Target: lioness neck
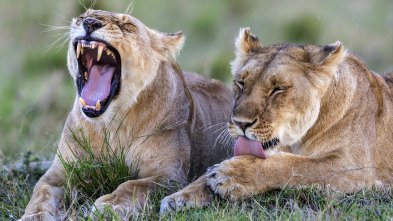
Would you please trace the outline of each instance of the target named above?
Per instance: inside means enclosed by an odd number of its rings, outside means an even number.
[[[321,101],[321,106],[318,119],[302,140],[303,148],[298,149],[303,153],[313,153],[312,146],[324,142],[319,142],[328,134],[335,134],[336,139],[329,141],[330,145],[319,149],[319,151],[327,152],[345,144],[346,137],[352,134],[361,131],[354,131],[354,129],[344,125],[354,121],[359,122],[370,122],[366,124],[375,124],[373,119],[378,110],[378,91],[373,90],[373,84],[377,84],[373,75],[361,59],[352,54],[348,54],[342,62],[338,64],[337,71]],[[371,105],[363,105],[368,102]],[[313,154],[322,154],[319,152]]]

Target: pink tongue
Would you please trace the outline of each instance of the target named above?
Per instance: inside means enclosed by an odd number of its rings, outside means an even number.
[[[252,155],[258,157],[258,158],[267,159],[267,157],[264,151],[260,142],[253,140],[251,140],[244,136],[239,136],[235,144],[234,150],[234,154],[235,156],[246,155]]]
[[[87,84],[83,87],[81,95],[82,99],[85,101],[87,105],[91,106],[95,106],[98,100],[102,101],[109,96],[111,86],[111,82],[116,69],[116,68],[108,64],[104,65],[105,66],[99,65],[95,65],[91,67]]]

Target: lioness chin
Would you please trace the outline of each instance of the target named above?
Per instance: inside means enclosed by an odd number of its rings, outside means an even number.
[[[68,67],[76,87],[76,96],[74,105],[68,117],[57,149],[64,159],[75,161],[84,156],[82,149],[73,135],[78,137],[87,136],[94,155],[99,156],[102,152],[104,137],[103,131],[109,131],[111,146],[114,150],[124,146],[129,147],[126,163],[131,163],[138,157],[138,179],[124,182],[112,193],[98,198],[95,202],[94,208],[101,210],[105,207],[112,207],[123,219],[127,219],[145,204],[148,192],[153,191],[158,184],[170,181],[185,182],[204,173],[208,167],[228,157],[228,152],[216,138],[214,131],[220,131],[220,123],[224,123],[228,120],[232,104],[232,94],[223,84],[215,80],[208,80],[194,73],[188,72],[183,73],[174,60],[174,56],[180,49],[184,40],[181,31],[173,34],[159,32],[151,29],[130,15],[94,10],[88,10],[83,14],[72,20],[68,56]],[[65,208],[62,208],[63,191],[62,186],[67,179],[63,174],[64,168],[57,154],[53,164],[35,186],[31,199],[26,209],[22,220],[61,219]]]
[[[231,64],[234,77],[233,91],[235,100],[231,118],[228,124],[230,133],[237,140],[234,148],[235,156],[209,168],[206,174],[180,191],[165,198],[161,204],[161,213],[193,207],[202,207],[209,203],[211,196],[203,192],[209,189],[220,196],[234,201],[270,190],[287,186],[310,185],[329,186],[337,190],[351,192],[367,187],[387,187],[393,184],[393,74],[380,75],[371,71],[359,57],[344,50],[342,44],[338,42],[321,47],[312,45],[279,44],[263,47],[257,37],[246,28],[241,30],[235,42],[236,58]]]

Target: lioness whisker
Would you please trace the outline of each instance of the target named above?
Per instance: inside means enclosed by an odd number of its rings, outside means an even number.
[[[233,137],[231,136],[229,132],[226,134],[227,139],[226,137],[226,141],[227,140],[224,145],[226,147],[232,142],[234,141]]]
[[[41,25],[47,27],[41,32],[47,32],[61,30],[70,30],[72,29],[68,26],[57,26],[47,25],[42,23],[38,23]]]
[[[51,44],[47,46],[49,48],[44,52],[47,52],[58,42],[65,38],[66,38],[66,41],[68,41],[69,37],[67,38],[68,35],[64,35],[60,37],[56,40],[56,41]]]
[[[128,5],[124,13],[125,14],[131,15],[134,7],[134,0],[131,0],[130,4]]]
[[[78,0],[78,2],[87,12],[88,9],[85,4],[85,3],[80,0]]]
[[[217,142],[222,135],[227,131],[225,130],[221,131],[220,133],[215,140],[213,147],[214,146],[215,149]]]
[[[56,37],[65,35],[69,35],[69,31],[61,33],[58,34],[52,35],[49,37]]]
[[[218,129],[211,133],[214,134],[223,129],[225,129],[223,130],[227,129],[227,128],[226,124],[225,126],[222,126],[222,127]]]
[[[218,126],[224,124],[226,124],[226,122],[220,122],[222,123],[213,124],[202,130],[202,132],[203,132],[213,127]],[[223,128],[226,128],[226,126],[224,127],[217,129],[219,130]],[[216,131],[214,132],[212,133],[214,134],[216,132],[218,132]],[[202,126],[201,130],[203,128]]]

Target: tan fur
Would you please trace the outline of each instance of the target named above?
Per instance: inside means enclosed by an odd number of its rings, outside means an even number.
[[[350,192],[365,188],[370,188],[374,185],[378,187],[390,187],[393,183],[393,105],[392,101],[393,91],[393,74],[379,75],[369,70],[364,62],[356,55],[346,52],[340,42],[324,46],[283,44],[261,47],[259,40],[255,37],[250,39],[249,29],[243,29],[236,41],[236,58],[232,63],[232,72],[234,76],[234,91],[235,103],[229,124],[229,131],[233,137],[243,136],[264,143],[276,138],[280,140],[279,144],[266,150],[267,160],[248,155],[234,157],[210,168],[206,174],[179,192],[165,198],[161,205],[161,212],[193,207],[202,207],[209,203],[211,195],[208,191],[210,189],[222,197],[232,200],[237,200],[266,191],[287,186],[292,187],[300,185],[327,185],[337,190]],[[245,130],[240,129],[242,125],[248,125]]]
[[[113,193],[100,197],[95,204],[97,209],[101,209],[106,205],[112,207],[125,220],[145,204],[148,192],[153,191],[157,183],[172,180],[183,183],[204,173],[208,167],[228,157],[226,148],[218,142],[215,146],[216,137],[213,132],[220,129],[218,125],[228,120],[232,104],[232,96],[229,90],[221,83],[215,80],[208,80],[194,73],[188,72],[183,74],[173,57],[180,49],[184,41],[181,32],[173,34],[163,33],[150,29],[138,20],[128,15],[93,10],[89,10],[73,20],[71,26],[71,38],[68,54],[68,67],[71,75],[75,81],[79,73],[73,41],[76,37],[86,35],[81,21],[86,18],[94,18],[99,20],[105,25],[91,33],[92,37],[106,41],[120,53],[122,68],[120,93],[110,104],[107,110],[98,118],[88,118],[81,110],[78,93],[73,108],[67,119],[59,145],[59,153],[70,160],[77,160],[70,151],[69,146],[78,158],[83,156],[81,149],[73,138],[69,128],[76,132],[81,128],[90,140],[94,154],[100,155],[104,140],[103,131],[105,127],[110,133],[114,148],[131,145],[126,159],[129,164],[139,156],[139,176],[137,180],[128,181],[120,185]],[[43,216],[61,218],[62,212],[62,191],[61,186],[65,178],[62,174],[63,167],[57,155],[52,166],[36,185],[31,199],[25,211],[24,220],[38,220]],[[134,197],[136,202],[132,203]]]

